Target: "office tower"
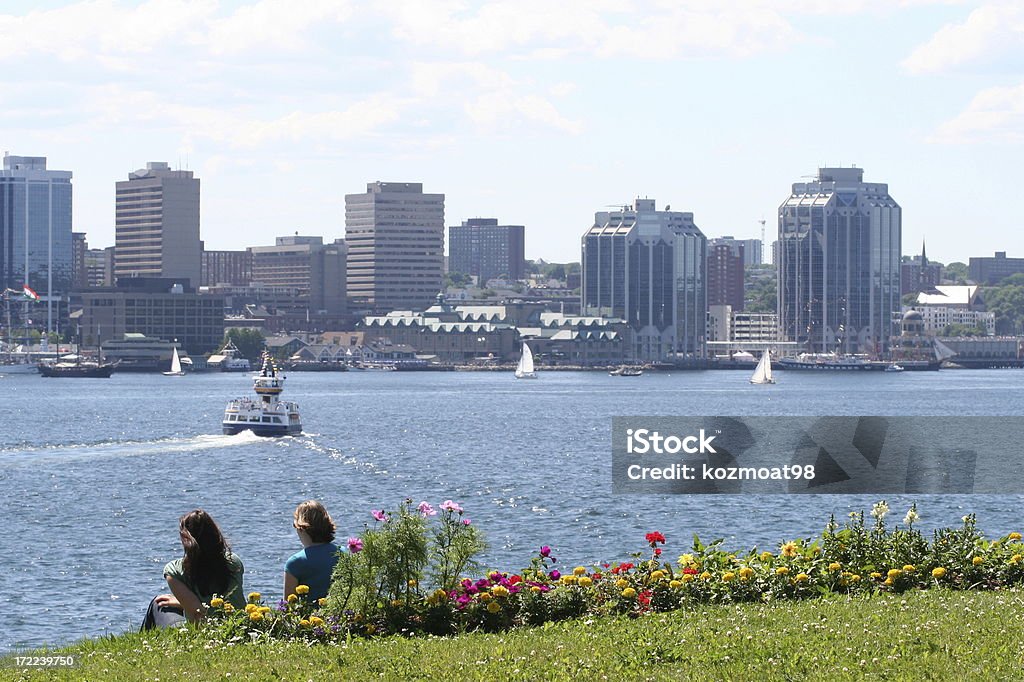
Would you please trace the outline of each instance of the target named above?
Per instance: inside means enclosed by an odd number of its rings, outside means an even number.
[[[88,280],[86,266],[86,254],[88,250],[87,235],[83,232],[72,232],[72,288],[77,290],[85,289],[88,285]]]
[[[747,239],[743,240],[738,240],[744,245],[744,266],[755,266],[764,264],[763,255],[763,247],[761,239]]]
[[[299,296],[304,298],[310,314],[322,314],[336,317],[347,314],[346,289],[346,265],[347,249],[345,241],[340,239],[325,245],[322,237],[300,236],[277,237],[275,246],[248,247],[252,260],[252,282],[273,287],[288,287],[296,290]]]
[[[483,287],[490,278],[505,278],[509,280],[520,280],[525,278],[525,264],[524,225],[499,225],[496,218],[474,218],[463,221],[461,225],[449,227],[449,252],[448,271],[476,276],[479,285]]]
[[[198,286],[201,277],[200,206],[200,180],[194,177],[192,171],[171,170],[165,162],[149,162],[145,169],[129,173],[129,180],[116,182],[115,278],[156,277],[188,280],[193,287]]]
[[[398,309],[424,310],[434,302],[443,285],[444,243],[444,194],[423,194],[421,183],[378,182],[368,183],[366,193],[346,195],[346,242],[348,246],[347,273],[348,293],[353,305],[361,311],[387,312]]]
[[[886,183],[864,183],[862,168],[820,168],[815,180],[793,184],[790,197],[779,207],[778,292],[781,333],[786,340],[798,342],[810,351],[880,354],[886,350],[893,331],[894,314],[900,311],[901,208],[889,194]]]
[[[997,284],[1003,279],[1012,275],[1024,273],[1024,258],[1014,257],[1008,258],[1005,251],[998,251],[991,257],[969,257],[969,279],[976,284],[989,286]]]
[[[203,249],[200,286],[214,286],[218,284],[228,284],[236,286],[247,286],[252,280],[252,252],[248,250],[237,251],[219,250],[207,250]]]
[[[47,331],[52,331],[63,301],[73,286],[72,225],[72,172],[47,170],[45,157],[14,156],[5,154],[0,179],[0,289],[9,288],[20,292],[26,284],[46,306]]]
[[[694,223],[692,213],[656,210],[654,199],[637,199],[632,207],[596,213],[594,224],[582,237],[582,272],[581,303],[584,315],[616,317],[625,320],[632,331],[632,346],[628,355],[637,360],[664,360],[677,356],[704,357],[707,307],[706,273],[707,245],[705,236]]]
[[[111,266],[113,254],[113,246],[105,249],[88,249],[85,255],[85,261],[86,279],[85,288],[94,288],[112,286]]]
[[[729,305],[734,312],[742,311],[744,306],[745,260],[745,242],[728,237],[709,240],[708,246],[708,264],[707,271],[708,293],[708,305]]]

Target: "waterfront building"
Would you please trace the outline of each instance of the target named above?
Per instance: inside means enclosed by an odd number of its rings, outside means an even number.
[[[734,311],[742,311],[744,306],[745,262],[745,242],[729,237],[711,239],[708,243],[707,287],[708,305],[728,305]]]
[[[708,342],[730,342],[740,345],[747,343],[752,345],[778,342],[778,316],[774,313],[755,313],[733,310],[730,305],[709,305],[708,324]]]
[[[1005,251],[994,252],[994,257],[969,257],[969,277],[973,283],[983,285],[995,285],[1005,278],[1015,274],[1024,273],[1024,258],[1008,258]]]
[[[172,355],[175,348],[179,348],[179,359],[185,364],[190,364],[191,360],[176,342],[158,338],[152,338],[139,333],[125,333],[121,339],[110,339],[102,341],[102,351],[104,359],[109,362],[118,362],[117,372],[129,371],[146,372],[168,371],[171,365]]]
[[[485,286],[489,279],[500,278],[510,281],[525,280],[525,230],[523,225],[499,225],[496,218],[473,218],[463,221],[461,225],[449,227],[449,244],[448,271],[475,276],[480,286]]]
[[[632,207],[624,207],[620,210],[596,212],[593,226],[582,237],[582,263],[581,308],[584,316],[624,319],[631,331],[631,347],[626,350],[627,357],[640,361],[657,361],[678,357],[705,358],[707,298],[707,239],[693,221],[693,213],[656,210],[655,200],[637,199]]]
[[[232,251],[228,250],[207,250],[203,249],[202,254],[200,282],[200,286],[214,286],[220,284],[224,284],[236,286],[248,286],[253,280],[252,268],[253,258],[251,250]]]
[[[74,283],[72,220],[72,173],[68,171],[48,170],[46,157],[13,156],[5,153],[0,178],[0,289],[9,288],[21,291],[23,286],[30,287],[46,307],[46,330],[52,332],[66,307],[62,308]],[[27,324],[27,317],[20,322]]]
[[[277,237],[275,246],[260,246],[247,248],[252,256],[252,282],[272,287],[295,289],[306,301],[306,307],[310,315],[327,315],[338,318],[347,314],[346,270],[347,246],[345,240],[339,239],[324,245],[322,236],[295,236]]]
[[[996,332],[995,312],[987,311],[980,287],[976,285],[937,285],[931,291],[919,293],[913,309],[917,311],[923,324],[923,333],[930,336],[946,336],[950,334],[950,329],[956,327],[981,330],[985,335],[993,336]]]
[[[115,235],[115,278],[146,277],[173,278],[188,286],[197,287],[201,280],[200,204],[200,181],[191,171],[171,170],[166,162],[149,162],[144,169],[129,173],[128,180],[116,182]]]
[[[189,355],[198,356],[214,351],[222,345],[224,333],[224,298],[214,295],[199,295],[175,278],[139,278],[119,279],[117,286],[83,291],[79,329],[80,341],[87,346],[96,346],[110,339],[123,340],[125,333],[138,333],[150,337],[175,340]]]
[[[357,309],[380,313],[398,309],[425,310],[443,287],[444,257],[444,194],[424,194],[421,183],[378,182],[368,183],[366,193],[345,195],[346,241],[348,245],[347,270],[347,291],[353,306]]]
[[[864,183],[862,168],[821,168],[813,181],[793,184],[791,194],[779,207],[778,218],[779,238],[777,256],[780,330],[787,340],[796,342],[809,351],[820,352],[862,353],[879,355],[885,352],[893,332],[893,318],[900,310],[901,208],[890,195],[886,183]]]

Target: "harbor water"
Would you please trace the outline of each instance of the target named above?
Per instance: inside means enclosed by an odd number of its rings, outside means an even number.
[[[303,435],[276,439],[220,435],[225,401],[252,392],[248,374],[200,374],[177,378],[142,374],[115,374],[111,379],[49,379],[31,375],[0,376],[6,400],[0,430],[0,507],[6,530],[0,537],[0,610],[4,615],[0,651],[57,644],[138,628],[150,597],[166,590],[161,567],[181,554],[177,523],[183,513],[201,506],[217,520],[245,565],[245,588],[280,597],[284,560],[299,547],[290,521],[297,502],[320,498],[335,517],[341,542],[371,523],[370,509],[395,507],[404,499],[460,502],[489,541],[485,565],[512,571],[527,565],[540,545],[550,545],[561,566],[620,560],[643,548],[646,531],[662,531],[670,558],[688,550],[695,532],[705,539],[722,537],[731,548],[774,547],[780,540],[818,535],[831,514],[870,509],[874,496],[613,495],[611,476],[611,419],[623,415],[1021,415],[1023,370],[973,370],[930,372],[778,373],[778,385],[750,386],[747,372],[649,372],[640,377],[613,377],[601,372],[541,372],[536,381],[516,381],[510,373],[404,372],[292,373],[284,396],[301,404]],[[924,529],[957,524],[965,513],[977,512],[979,526],[990,536],[1024,529],[1021,511],[1024,495],[889,497],[894,522],[916,501]]]

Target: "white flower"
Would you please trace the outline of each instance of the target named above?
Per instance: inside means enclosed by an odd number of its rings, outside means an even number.
[[[908,526],[913,524],[920,520],[920,517],[913,506],[907,513],[904,519],[904,524]]]
[[[889,513],[890,509],[887,503],[883,500],[874,505],[871,512],[871,516],[876,519],[881,520]]]

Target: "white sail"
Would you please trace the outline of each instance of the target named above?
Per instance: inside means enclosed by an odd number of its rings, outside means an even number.
[[[517,378],[535,378],[533,358],[532,352],[525,341],[522,346],[522,351],[520,359],[515,372]]]
[[[176,347],[173,348],[171,365],[170,370],[173,373],[179,373],[182,371],[179,356]]]
[[[757,384],[768,384],[775,383],[772,373],[770,355],[770,351],[766,350],[762,355],[760,360],[753,374],[750,379],[750,383]]]

